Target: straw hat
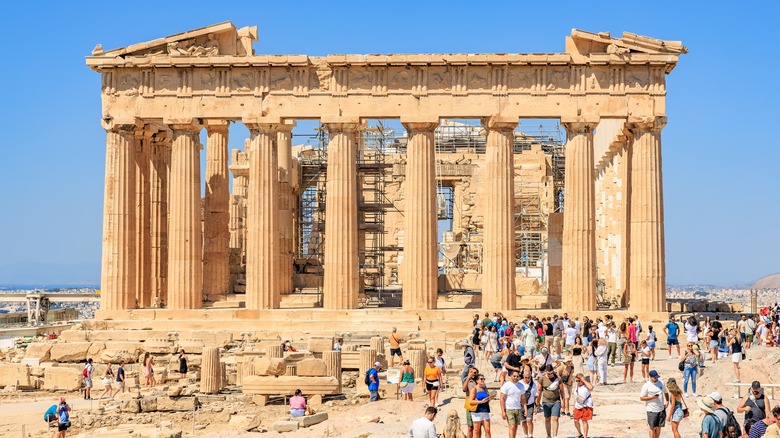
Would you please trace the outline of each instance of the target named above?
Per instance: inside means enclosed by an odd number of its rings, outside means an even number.
[[[697,403],[702,410],[708,413],[713,414],[714,414],[714,408],[715,410],[714,401],[710,396],[706,396],[702,398],[697,400]]]

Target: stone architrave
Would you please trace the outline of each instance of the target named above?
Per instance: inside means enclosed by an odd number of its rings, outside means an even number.
[[[277,136],[277,142],[279,189],[279,218],[280,238],[279,253],[280,259],[279,263],[280,273],[280,290],[282,294],[293,293],[293,283],[292,279],[293,273],[294,241],[294,201],[291,182],[292,164],[292,130],[296,124],[280,124]]]
[[[247,123],[251,133],[248,152],[250,175],[249,174],[247,226],[246,308],[252,310],[280,308],[280,287],[278,213],[278,199],[279,191],[277,161],[277,139],[278,123]]]
[[[107,140],[102,255],[101,284],[101,309],[116,310],[135,308],[136,270],[135,264],[136,230],[135,143],[134,135],[136,124],[116,124],[107,128]]]
[[[136,174],[136,283],[135,299],[138,308],[148,308],[152,304],[151,281],[151,232],[150,228],[151,212],[150,186],[151,142],[153,132],[148,129],[138,129],[135,136],[136,148],[135,170]]]
[[[167,301],[167,273],[168,251],[168,184],[170,168],[171,148],[171,138],[166,131],[160,131],[153,135],[151,142],[150,191],[150,205],[151,269],[151,289],[152,305],[164,306]]]
[[[598,124],[598,120],[577,120],[563,123],[567,133],[565,176],[564,222],[563,231],[562,308],[568,311],[592,311],[596,309],[596,270],[595,247],[595,180],[593,130]]]
[[[661,146],[661,131],[667,122],[666,117],[651,117],[640,120],[629,120],[629,128],[634,138],[630,148],[631,175],[630,206],[630,230],[629,257],[630,269],[629,276],[630,300],[629,307],[632,312],[665,312],[665,247],[663,221],[663,192]]]
[[[420,122],[401,120],[409,135],[407,150],[406,175],[405,239],[403,269],[403,286],[402,305],[405,310],[437,309],[438,245],[436,207],[436,178],[434,132],[438,124],[438,118],[431,118],[435,121]]]
[[[323,307],[327,309],[351,309],[358,307],[358,248],[356,134],[358,122],[327,123],[323,121],[329,134],[326,193]]]
[[[488,131],[484,177],[484,224],[482,290],[482,308],[486,310],[514,310],[516,306],[515,275],[514,188],[513,134],[518,122],[517,118],[494,116],[483,120],[483,124]]]
[[[202,258],[203,249],[202,240],[201,203],[200,156],[201,146],[198,137],[201,126],[191,123],[174,123],[169,126],[174,134],[171,155],[171,168],[169,180],[169,249],[168,272],[168,309],[197,309],[202,307],[202,289],[203,281]]]
[[[206,150],[206,189],[204,207],[204,225],[203,284],[204,293],[208,295],[225,295],[229,293],[230,280],[229,257],[229,204],[230,200],[229,189],[228,156],[228,132],[229,122],[221,120],[207,120],[206,125],[208,133],[208,138]]]

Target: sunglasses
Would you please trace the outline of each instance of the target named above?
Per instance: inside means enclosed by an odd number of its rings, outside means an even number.
[[[476,380],[485,380],[485,378],[483,377],[478,379]]]

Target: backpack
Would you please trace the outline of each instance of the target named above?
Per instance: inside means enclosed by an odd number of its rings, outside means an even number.
[[[87,367],[84,367],[82,374],[82,376],[86,378],[86,377],[90,376],[89,375]]]
[[[727,415],[726,423],[723,425],[722,430],[725,431],[730,427],[734,425],[737,436],[741,436],[742,434],[740,426],[732,411],[724,407],[716,409],[723,412]]]
[[[370,370],[367,370],[365,373],[365,377],[364,381],[366,385],[370,385],[371,384],[370,375]]]
[[[524,396],[525,394],[526,404],[529,401],[531,396],[534,383],[534,382],[535,381],[531,380],[530,384],[526,390]]]

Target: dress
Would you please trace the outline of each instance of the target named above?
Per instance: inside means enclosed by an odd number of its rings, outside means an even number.
[[[497,333],[493,331],[487,333],[486,348],[487,353],[494,353],[498,351],[498,344],[497,346],[498,338]]]

